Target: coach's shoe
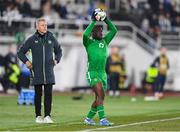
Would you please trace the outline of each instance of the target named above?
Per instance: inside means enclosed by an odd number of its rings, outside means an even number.
[[[109,122],[106,118],[104,118],[100,120],[100,125],[103,126],[112,126],[114,123]]]
[[[44,119],[44,123],[48,123],[49,124],[54,123],[51,118],[50,116],[46,116]]]
[[[84,121],[84,124],[89,125],[95,125],[96,123],[91,119],[86,117]]]
[[[37,116],[35,122],[40,124],[43,123],[44,123],[44,121],[42,117],[43,116]]]

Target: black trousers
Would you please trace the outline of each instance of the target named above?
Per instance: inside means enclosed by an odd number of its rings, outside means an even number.
[[[51,111],[52,99],[52,84],[45,84],[44,87],[44,115],[46,116],[50,116]],[[41,108],[42,92],[42,86],[44,85],[35,85],[35,111],[36,117],[39,116],[41,116]]]
[[[159,74],[156,81],[155,86],[155,92],[163,92],[164,91],[164,87],[166,80],[166,75],[161,75]]]
[[[109,82],[110,90],[113,90],[114,92],[118,90],[119,88],[118,89],[119,81],[119,74],[117,73],[113,73],[109,75]]]

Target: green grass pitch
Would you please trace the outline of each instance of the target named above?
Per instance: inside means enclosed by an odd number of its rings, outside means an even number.
[[[83,120],[87,113],[90,107],[91,103],[94,98],[93,95],[85,95],[82,100],[72,100],[72,96],[67,94],[55,94],[53,97],[52,117],[55,122],[54,124],[36,124],[34,114],[34,106],[17,106],[17,96],[0,96],[0,131],[62,131],[91,131],[95,130],[104,131],[132,131],[130,130],[139,131],[180,131],[180,106],[179,97],[167,97],[163,100],[152,102],[145,102],[142,96],[138,96],[136,102],[131,102],[129,97],[124,96],[117,98],[106,97],[105,104],[105,111],[107,116],[109,120],[115,123],[113,127],[103,127],[98,125],[94,126],[89,126],[82,124]],[[95,120],[98,124],[98,116],[96,116]],[[43,108],[42,111],[43,114]]]

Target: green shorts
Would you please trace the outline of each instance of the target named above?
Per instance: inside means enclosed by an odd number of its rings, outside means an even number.
[[[96,72],[92,71],[94,72],[91,71],[89,72],[87,72],[86,75],[87,80],[91,88],[92,87],[94,86],[98,83],[102,83],[103,87],[103,90],[106,91],[107,89],[107,76],[105,72]]]

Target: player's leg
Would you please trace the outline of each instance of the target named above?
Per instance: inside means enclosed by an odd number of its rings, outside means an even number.
[[[84,121],[85,124],[90,125],[95,125],[95,121],[94,123],[93,118],[94,117],[97,111],[96,104],[97,96],[95,93],[95,99],[91,106],[91,108],[87,115],[87,116]],[[94,89],[93,90],[94,92]]]
[[[100,121],[100,125],[106,126],[110,126],[114,123],[111,123],[107,120],[105,115],[103,103],[104,103],[105,93],[103,89],[102,83],[99,83],[95,85],[94,90],[97,96],[96,104],[99,117]]]
[[[44,122],[47,123],[53,123],[53,121],[52,121],[50,113],[51,113],[52,101],[52,84],[47,84],[45,85],[44,86],[44,111],[45,115]]]
[[[95,121],[94,123],[93,118],[94,117],[97,111],[96,104],[96,100],[97,96],[96,93],[95,93],[93,87],[92,89],[95,94],[95,95],[95,99],[92,104],[90,109],[85,119],[84,120],[84,124],[91,125],[95,125]],[[93,79],[92,77],[97,76],[95,74],[91,72],[87,72],[86,77],[87,75],[87,80],[89,84],[91,87],[96,83]]]
[[[36,121],[36,123],[43,123],[43,120],[41,116],[41,105],[42,91],[42,85],[36,85],[34,86],[35,88],[35,99],[34,97],[35,107]]]
[[[95,94],[95,99],[92,104],[91,107],[91,109],[88,114],[87,117],[91,119],[94,117],[97,111],[96,100],[97,100],[97,96],[95,92],[94,92]],[[94,89],[92,90],[94,91]]]

